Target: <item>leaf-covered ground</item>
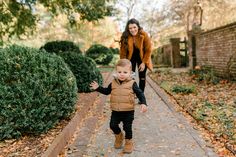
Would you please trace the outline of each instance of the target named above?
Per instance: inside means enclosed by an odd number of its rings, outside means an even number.
[[[150,74],[150,77],[172,97],[178,104],[181,108],[195,119],[197,123],[204,128],[208,135],[208,140],[210,140],[218,153],[221,156],[229,155],[228,149],[232,152],[236,153],[236,83],[225,80],[218,80],[217,83],[203,80],[199,81],[198,76],[189,74],[189,72],[180,72],[174,73],[169,69],[160,69],[155,72]]]

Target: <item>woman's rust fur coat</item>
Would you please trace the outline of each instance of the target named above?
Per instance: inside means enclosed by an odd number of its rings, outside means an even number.
[[[121,59],[126,58],[130,60],[131,60],[132,54],[133,54],[133,50],[134,40],[135,40],[135,44],[137,48],[138,48],[140,52],[140,56],[142,61],[146,65],[148,69],[152,71],[153,70],[153,66],[151,60],[151,51],[152,53],[151,45],[151,41],[148,35],[145,31],[141,30],[137,35],[133,37],[134,36],[129,35],[128,38],[128,45],[127,45],[122,41],[121,40],[120,53],[120,57]],[[135,39],[133,39],[134,37]]]

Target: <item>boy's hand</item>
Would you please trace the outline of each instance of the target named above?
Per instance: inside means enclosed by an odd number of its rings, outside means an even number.
[[[147,106],[145,104],[141,104],[140,109],[142,113],[143,113],[147,111]]]
[[[90,87],[91,89],[96,90],[99,86],[97,82],[95,81],[94,81],[90,83]]]

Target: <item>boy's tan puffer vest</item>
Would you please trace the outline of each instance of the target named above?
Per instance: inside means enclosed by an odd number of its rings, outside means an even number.
[[[118,80],[114,79],[112,82],[112,88],[110,100],[111,106],[111,110],[116,111],[130,111],[134,110],[135,103],[135,99],[134,94],[132,87],[133,87],[134,80],[132,79],[126,81],[121,84],[120,84]]]

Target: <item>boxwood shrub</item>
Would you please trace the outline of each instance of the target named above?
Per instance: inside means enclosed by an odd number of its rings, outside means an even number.
[[[119,49],[117,48],[112,48],[111,46],[110,50],[111,50],[113,54],[119,54]]]
[[[86,56],[87,56],[95,60],[96,63],[100,65],[107,65],[111,62],[113,57],[113,53],[111,49],[99,44],[94,44],[96,45],[92,45],[86,52]]]
[[[43,49],[50,53],[56,53],[68,51],[73,51],[78,53],[82,53],[82,52],[79,47],[80,46],[78,46],[74,43],[70,41],[52,41],[48,42],[39,49]]]
[[[64,52],[58,54],[63,58],[70,68],[71,70],[74,74],[76,78],[78,90],[78,92],[89,92],[93,91],[91,90],[89,85],[93,80],[97,81],[100,85],[102,84],[103,80],[102,76],[99,70],[96,66],[96,63],[92,59],[81,54],[80,54],[73,52],[69,52],[63,53]]]
[[[59,120],[70,116],[73,111],[74,111],[77,98],[77,89],[76,80],[73,74],[62,58],[56,55],[47,53],[43,53],[36,49],[14,45],[0,50],[0,108],[1,106],[0,115],[0,140],[19,137],[25,134],[31,134],[36,135],[45,132],[54,126]]]

